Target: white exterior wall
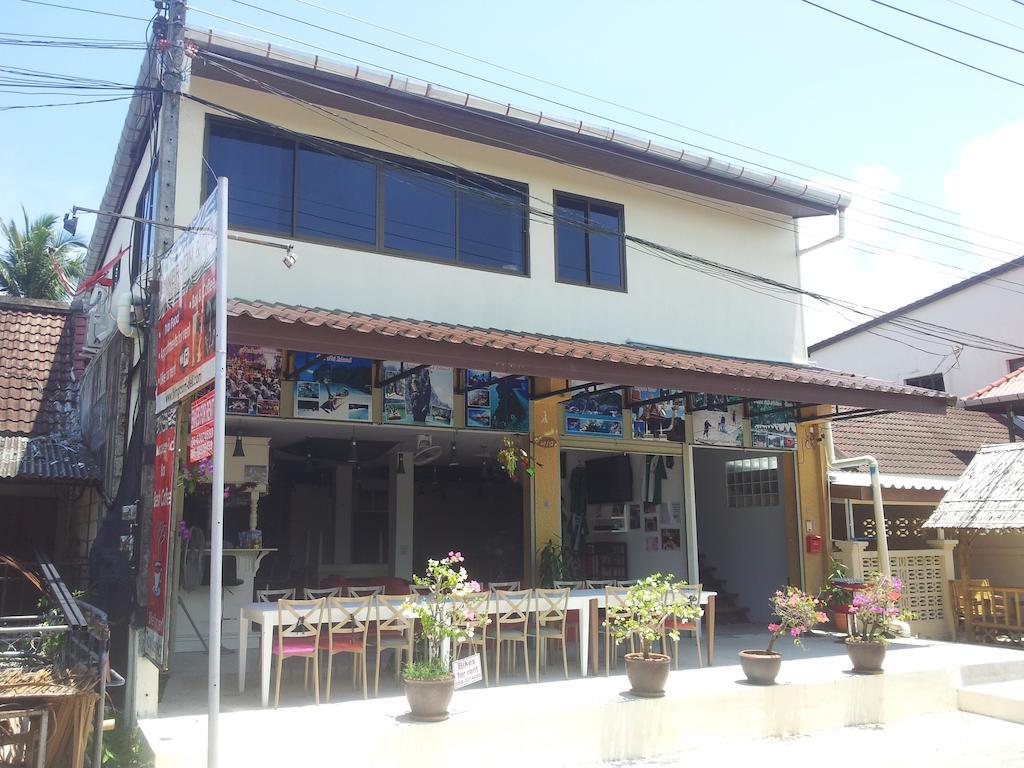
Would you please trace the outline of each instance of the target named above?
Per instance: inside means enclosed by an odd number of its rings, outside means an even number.
[[[280,250],[231,242],[229,265],[229,292],[234,297],[615,342],[640,342],[696,351],[795,363],[806,359],[803,323],[799,306],[756,293],[627,248],[627,293],[555,283],[554,228],[545,222],[530,221],[529,278],[275,237],[278,242],[295,242],[297,262],[290,271],[282,267]],[[663,195],[634,183],[581,171],[535,157],[353,115],[359,123],[471,170],[529,184],[533,205],[549,210],[554,189],[624,204],[625,232],[793,284],[800,284],[793,232],[749,220],[750,210],[731,205],[740,217]],[[379,144],[352,131],[349,126],[274,96],[198,78],[190,84],[192,93],[301,133],[413,156],[414,152],[396,145]],[[206,108],[183,99],[176,208],[178,223],[187,223],[201,202]],[[762,220],[772,214],[756,211]]]
[[[1007,361],[1017,355],[967,348],[955,356],[952,343],[902,335],[906,331],[885,323],[868,329],[899,340],[894,341],[863,331],[811,353],[812,361],[823,366],[901,383],[908,378],[942,372],[947,392],[961,397],[971,393],[1008,373]],[[937,324],[1024,346],[1024,298],[1020,293],[1024,289],[994,280],[989,280],[971,286],[906,313],[907,317]],[[999,275],[999,279],[1024,284],[1024,266]]]

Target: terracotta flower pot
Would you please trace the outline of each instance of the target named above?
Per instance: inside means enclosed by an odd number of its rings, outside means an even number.
[[[415,720],[430,722],[444,721],[449,717],[447,709],[454,692],[454,677],[450,676],[445,678],[432,680],[404,679],[405,694],[410,708],[410,717]]]
[[[857,673],[879,673],[883,671],[882,667],[886,651],[886,645],[880,640],[860,640],[853,638],[847,638],[846,643],[847,653],[853,665],[853,671]]]
[[[631,693],[636,696],[652,698],[664,696],[664,690],[670,669],[670,656],[652,653],[644,660],[642,653],[627,653],[625,657],[625,662],[627,677],[631,685]]]
[[[742,669],[749,683],[757,685],[770,685],[774,684],[781,667],[782,655],[774,651],[756,650],[744,650],[739,653],[740,662]]]

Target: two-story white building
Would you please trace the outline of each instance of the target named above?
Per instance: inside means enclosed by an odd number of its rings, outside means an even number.
[[[937,393],[816,368],[806,361],[795,222],[802,217],[836,215],[848,201],[835,193],[635,137],[245,39],[192,28],[193,58],[181,103],[173,184],[175,221],[186,225],[222,176],[229,178],[229,228],[249,240],[229,244],[228,450],[259,485],[255,517],[266,559],[237,553],[239,582],[225,596],[225,642],[237,642],[237,604],[253,600],[252,588],[376,584],[399,591],[429,556],[460,549],[476,579],[534,584],[545,578],[546,545],[581,577],[628,580],[661,570],[718,588],[720,617],[766,619],[768,595],[784,582],[819,587],[827,564],[828,509],[817,424],[831,405],[939,412],[948,398]],[[132,319],[131,304],[151,306],[145,287],[158,261],[150,224],[100,216],[90,247],[91,267],[117,272],[112,294],[94,297],[96,306],[121,318],[118,333],[97,310],[87,392],[122,391],[121,404],[134,417],[148,393],[138,362],[153,351]],[[149,220],[169,179],[154,157],[154,102],[147,93],[132,102],[102,209]],[[179,654],[200,649],[204,632],[203,585],[179,592],[182,570],[174,559],[168,591],[182,595],[170,617],[169,646]],[[175,497],[170,543],[179,520],[198,532],[208,529],[209,497],[184,458],[188,429],[188,402],[176,413],[184,482]],[[232,544],[251,533],[250,486],[237,487],[227,505],[226,534]],[[529,453],[533,475],[504,476],[497,458],[507,436]],[[128,417],[128,433],[109,437],[142,453],[138,421]],[[152,53],[139,80],[150,84],[160,60]],[[282,250],[258,242],[293,246],[294,264],[282,264]]]

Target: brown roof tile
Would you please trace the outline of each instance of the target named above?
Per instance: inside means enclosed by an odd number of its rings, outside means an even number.
[[[1007,442],[1008,434],[1005,422],[989,414],[969,411],[959,408],[949,408],[945,415],[898,412],[832,422],[837,455],[848,457],[867,454],[877,458],[881,473],[956,477],[960,475],[982,445]]]
[[[56,439],[48,436],[25,436],[9,435],[0,437],[0,479],[67,481],[88,483],[99,480],[99,468],[88,451],[80,442]]]

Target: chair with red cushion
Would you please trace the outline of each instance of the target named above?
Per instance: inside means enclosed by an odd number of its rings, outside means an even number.
[[[340,653],[353,654],[353,686],[356,686],[360,677],[362,681],[364,700],[367,696],[366,653],[369,618],[375,598],[372,596],[343,598],[335,597],[327,598],[328,628],[326,650],[329,654],[327,680],[327,702],[330,702],[334,655]]]
[[[324,599],[296,600],[281,599],[277,600],[278,612],[278,629],[277,636],[272,646],[272,654],[277,657],[275,696],[275,708],[279,705],[282,670],[284,658],[296,657],[305,659],[304,690],[308,689],[309,665],[312,659],[315,700],[319,705],[319,675],[318,658],[320,627],[324,618]]]

